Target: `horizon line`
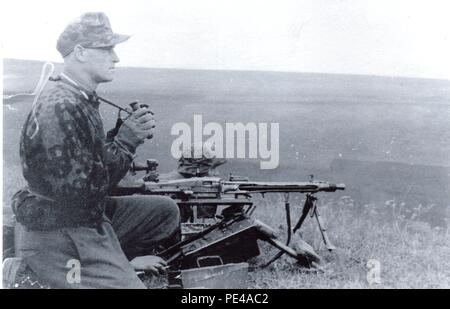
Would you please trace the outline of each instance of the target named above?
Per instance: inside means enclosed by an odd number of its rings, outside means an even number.
[[[420,79],[425,80],[450,81],[450,77],[446,78],[430,77],[423,77],[400,75],[391,76],[391,75],[368,74],[356,73],[343,73],[325,72],[303,71],[294,71],[272,70],[243,69],[216,69],[194,68],[161,67],[141,66],[117,66],[117,69],[140,69],[163,70],[172,70],[195,71],[212,71],[235,72],[275,73],[298,74],[330,75],[358,76],[361,77],[387,78],[396,79],[396,78],[403,79]],[[2,61],[8,60],[19,61],[24,61],[45,63],[46,61],[42,60],[32,59],[16,58],[12,58],[2,57]],[[58,65],[63,65],[63,62],[59,61],[55,62],[53,61],[49,61]],[[4,72],[4,66],[3,69]]]

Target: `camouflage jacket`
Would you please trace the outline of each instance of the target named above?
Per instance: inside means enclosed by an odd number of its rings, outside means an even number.
[[[28,184],[27,188],[19,191],[14,197],[12,205],[17,221],[32,229],[44,230],[65,227],[94,225],[104,214],[104,200],[110,189],[118,183],[128,170],[136,148],[139,143],[135,138],[116,135],[113,139],[106,140],[101,117],[99,113],[99,103],[95,96],[95,92],[89,93],[63,79],[55,82],[49,82],[37,101],[35,107],[28,116],[21,135],[20,152],[23,174]]]

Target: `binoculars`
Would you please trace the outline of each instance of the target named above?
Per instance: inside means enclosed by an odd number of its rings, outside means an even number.
[[[145,104],[139,104],[139,102],[137,101],[135,101],[129,104],[133,111],[135,111],[139,109],[140,108],[149,108],[149,105]],[[148,113],[152,114],[153,116],[153,112],[149,110]]]
[[[128,105],[132,108],[133,112],[139,109],[140,108],[147,108],[150,106],[146,104],[139,104],[138,100],[133,102]],[[148,110],[148,114],[149,113],[152,115],[154,115],[152,111]],[[154,136],[152,135],[148,137],[146,138],[149,139],[150,139]]]

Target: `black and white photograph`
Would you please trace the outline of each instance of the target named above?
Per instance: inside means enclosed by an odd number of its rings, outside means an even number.
[[[393,0],[223,0],[35,1],[17,0],[1,3],[2,131],[2,265],[1,280],[3,289],[132,289],[177,290],[174,304],[208,304],[275,303],[269,291],[301,289],[450,289],[450,24],[448,0]]]

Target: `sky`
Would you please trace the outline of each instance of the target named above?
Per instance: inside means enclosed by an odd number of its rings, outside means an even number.
[[[133,35],[128,42],[118,45],[116,49],[121,60],[120,65],[162,68],[286,71],[400,76],[450,79],[450,2],[446,0],[283,0],[188,0],[143,1],[137,0],[119,1],[89,0],[65,1],[47,0],[33,1],[16,0],[1,2],[1,55],[5,58],[34,59],[59,62],[61,59],[55,48],[57,38],[69,21],[87,11],[103,11],[109,16],[114,32]]]

